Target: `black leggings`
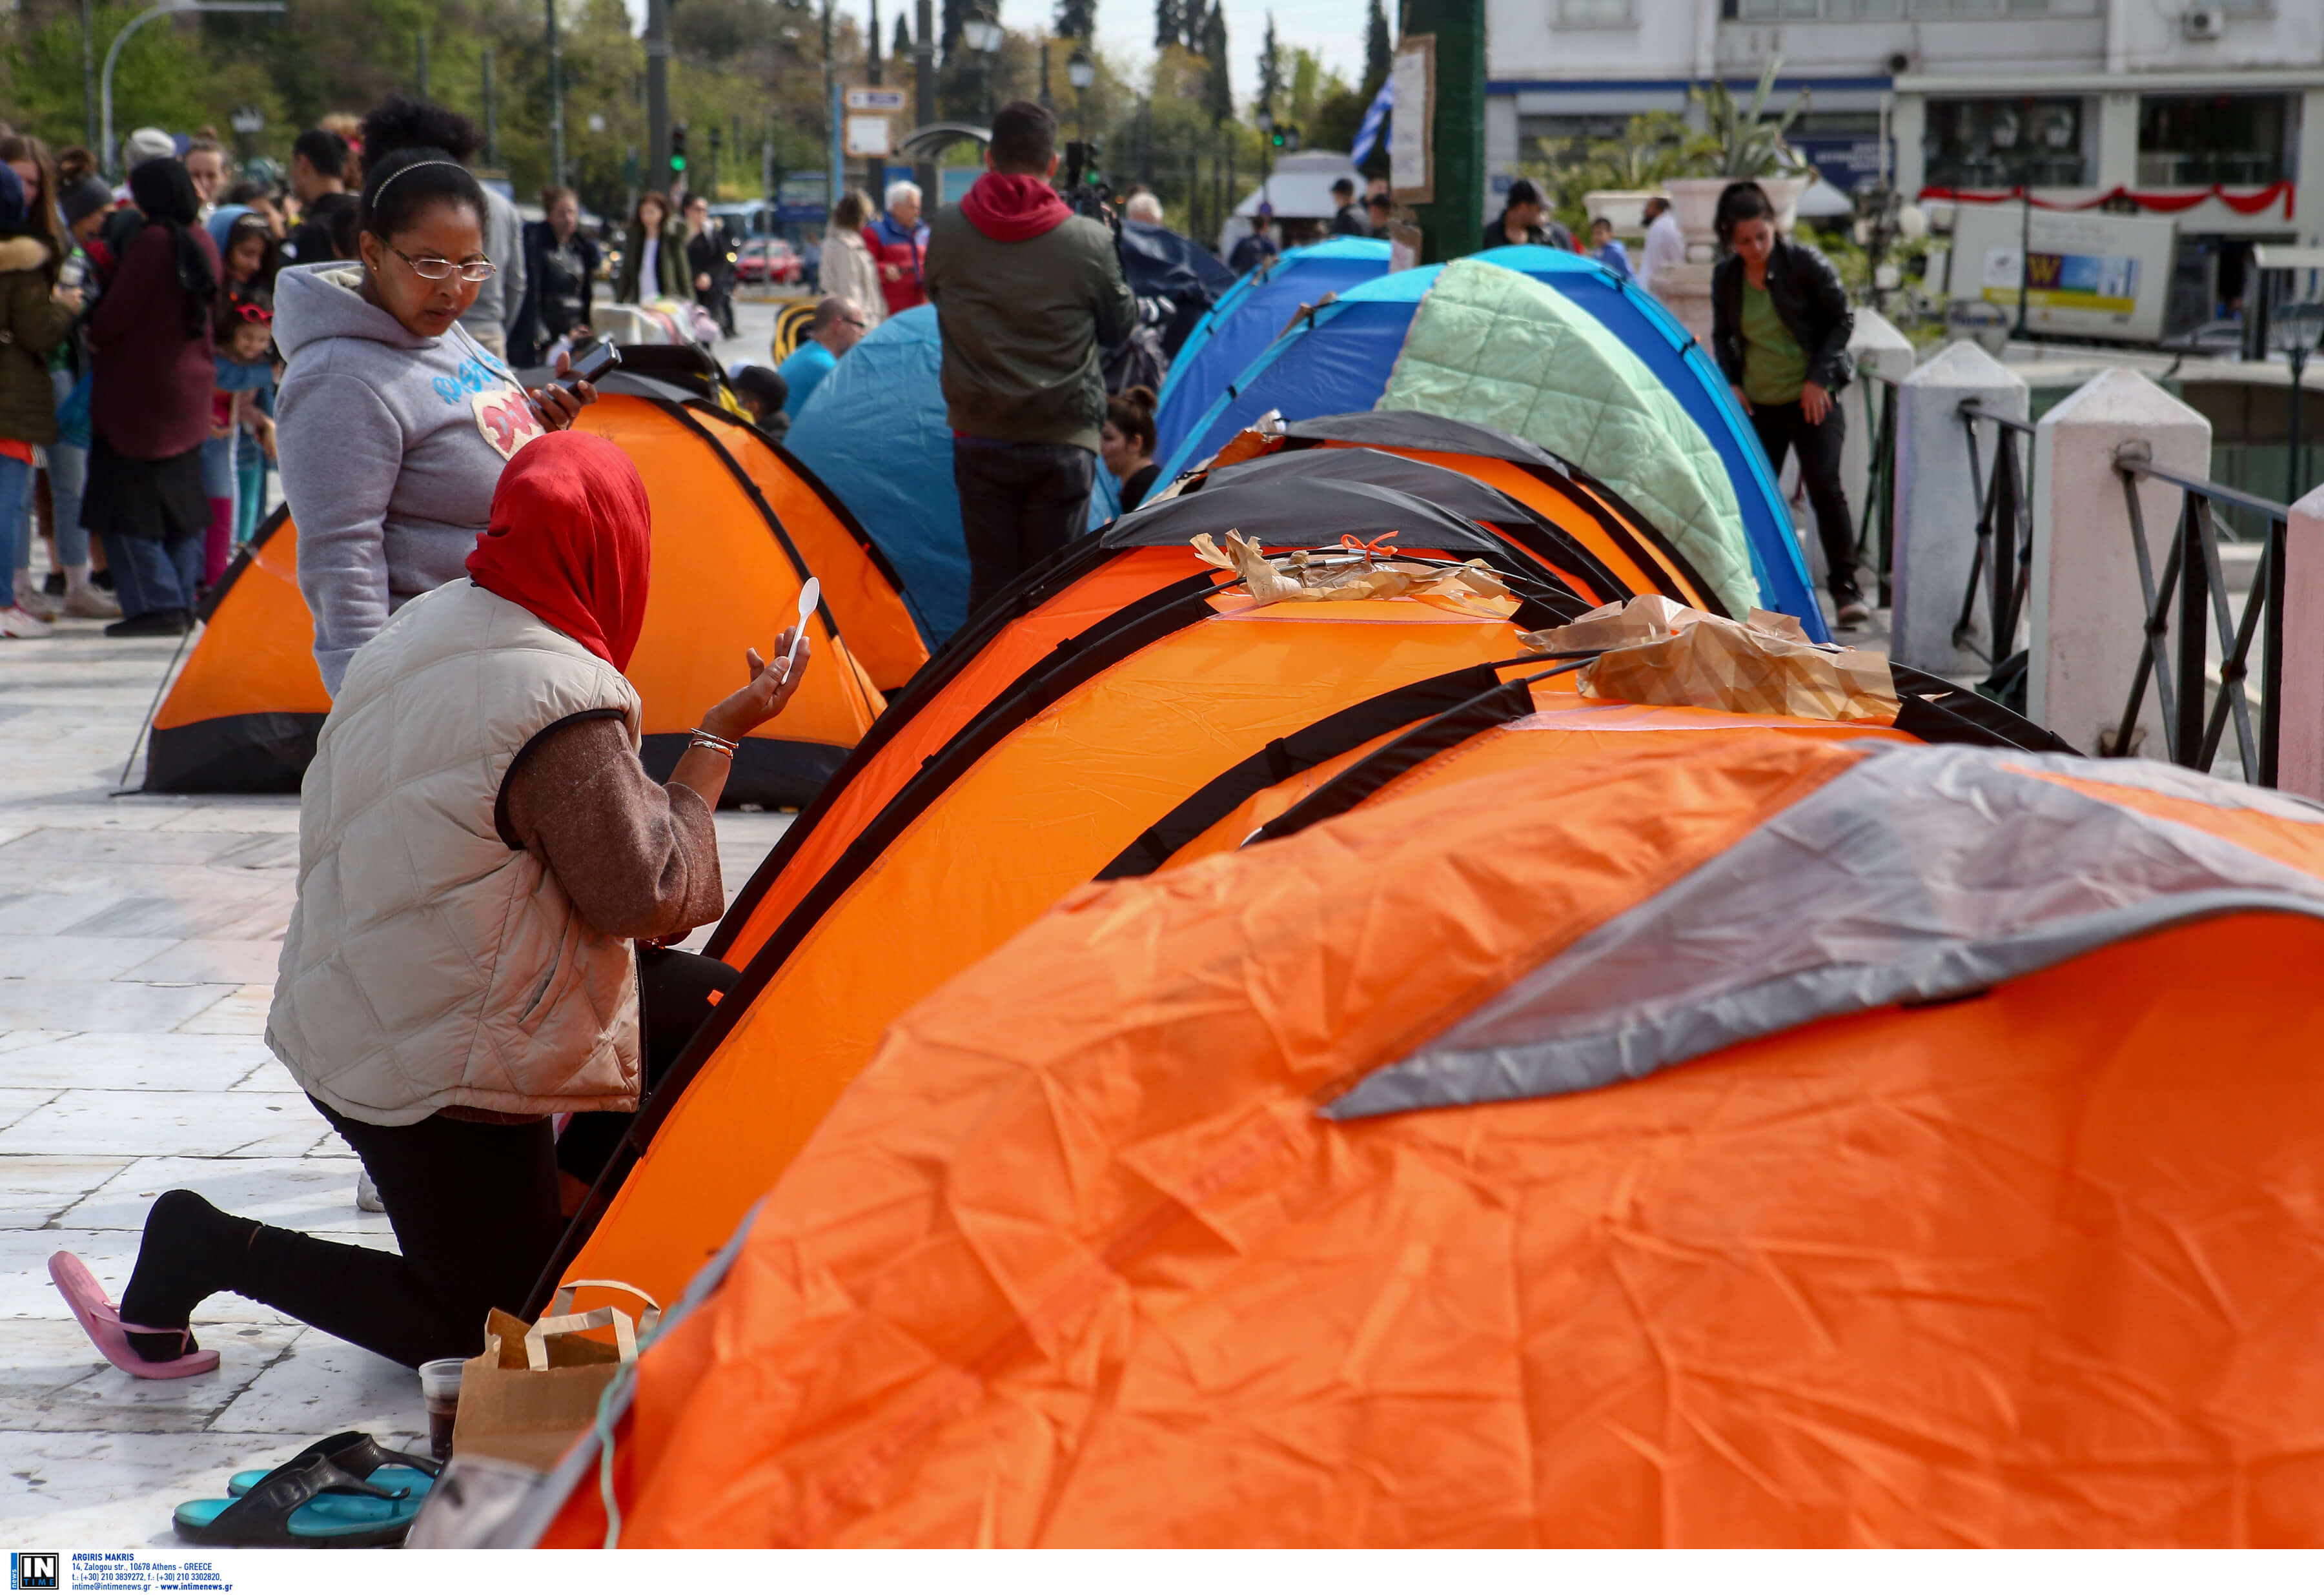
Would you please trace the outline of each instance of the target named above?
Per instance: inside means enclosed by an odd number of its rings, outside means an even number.
[[[1780,476],[1787,450],[1797,449],[1803,484],[1812,509],[1828,569],[1830,590],[1838,602],[1847,603],[1861,597],[1856,577],[1855,531],[1840,475],[1845,429],[1841,408],[1835,395],[1822,423],[1809,425],[1797,401],[1784,404],[1754,402],[1750,419],[1774,471]]]
[[[413,1125],[388,1127],[352,1120],[317,1102],[318,1111],[357,1154],[373,1177],[396,1235],[401,1255],[322,1240],[220,1212],[190,1191],[167,1192],[149,1213],[136,1269],[120,1304],[124,1321],[158,1329],[185,1325],[202,1300],[222,1289],[244,1295],[327,1332],[410,1367],[435,1358],[472,1356],[480,1351],[489,1308],[518,1314],[566,1228],[559,1200],[558,1147],[549,1118],[512,1126],[475,1123],[438,1114]],[[731,968],[693,954],[648,953],[641,964],[649,1083],[659,1079],[710,1006],[703,992],[732,983]],[[627,1115],[576,1115],[575,1124],[627,1120]],[[174,1337],[152,1351],[176,1356]]]

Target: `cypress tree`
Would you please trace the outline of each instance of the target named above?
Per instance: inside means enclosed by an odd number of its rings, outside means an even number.
[[[1383,0],[1370,0],[1367,27],[1365,64],[1362,93],[1368,104],[1388,76],[1393,51]]]

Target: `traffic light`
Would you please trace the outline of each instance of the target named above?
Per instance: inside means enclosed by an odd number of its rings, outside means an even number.
[[[687,128],[684,124],[672,125],[669,131],[669,169],[672,174],[684,174],[687,166]]]

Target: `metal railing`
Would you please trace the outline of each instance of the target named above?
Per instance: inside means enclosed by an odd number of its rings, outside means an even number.
[[[1954,646],[1978,654],[1998,672],[2017,650],[2016,636],[2026,602],[2032,562],[2034,484],[2033,442],[2036,430],[2032,423],[1990,410],[1972,398],[1960,405],[1978,502],[1975,551],[1952,640]],[[1988,647],[1977,642],[1976,613],[1981,589],[1986,602]],[[1989,423],[1995,428],[1991,468],[1985,466],[1978,423]],[[2021,437],[2027,455],[2021,465],[2018,447]]]
[[[2209,772],[2231,720],[2245,778],[2258,786],[2276,786],[2282,671],[2282,588],[2288,517],[2286,506],[2160,468],[2134,443],[2116,456],[2145,609],[2145,636],[2124,715],[2107,754],[2127,757],[2138,751],[2136,724],[2151,678],[2157,700],[2170,762]],[[2213,504],[2236,507],[2265,518],[2267,531],[2241,616],[2234,614],[2223,574]],[[2142,478],[2181,489],[2182,510],[2157,581],[2137,488]],[[2261,696],[2256,735],[2246,684],[2250,647],[2261,621],[2265,623],[2259,687]],[[2213,690],[2209,651],[2214,634],[2223,655]]]
[[[1871,418],[1867,485],[1856,545],[1856,564],[1877,572],[1879,607],[1887,608],[1892,603],[1891,579],[1895,536],[1896,441],[1899,402],[1899,384],[1877,373],[1860,368],[1857,375],[1865,384],[1867,414]],[[1876,387],[1879,391],[1877,405],[1872,395]]]

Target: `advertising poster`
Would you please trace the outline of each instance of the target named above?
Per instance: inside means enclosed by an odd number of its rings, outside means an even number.
[[[2015,313],[2023,280],[2028,326],[2033,331],[2061,336],[2152,343],[2162,336],[2177,226],[2170,218],[2034,210],[2021,254],[2021,237],[2027,226],[2018,205],[1963,206],[1958,209],[1951,245],[1953,299],[1981,299]]]

